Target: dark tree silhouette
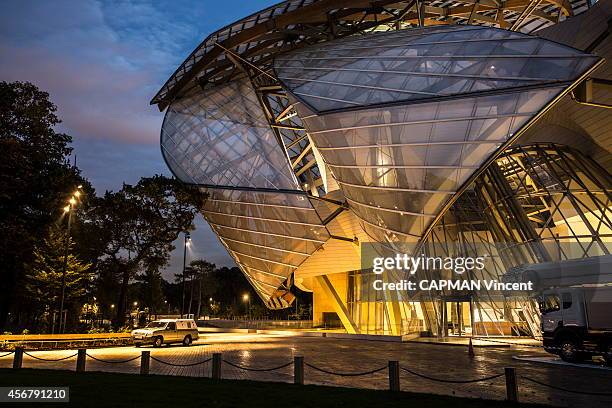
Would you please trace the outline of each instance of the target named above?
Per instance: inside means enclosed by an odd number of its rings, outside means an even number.
[[[115,325],[120,326],[124,324],[127,310],[126,306],[129,283],[143,267],[153,262],[165,264],[174,248],[173,242],[181,232],[191,230],[193,220],[205,198],[205,194],[196,189],[184,185],[176,180],[157,175],[150,178],[143,178],[135,185],[124,185],[119,192],[108,192],[101,198],[97,199],[91,214],[91,223],[96,225],[100,235],[104,235],[106,244],[102,257],[108,265],[114,269],[119,280]]]
[[[13,312],[13,324],[19,326],[23,307],[29,300],[24,292],[16,289],[24,287],[23,283],[26,277],[25,265],[32,262],[35,244],[40,243],[48,229],[59,216],[66,200],[77,185],[83,185],[84,191],[91,195],[93,191],[88,182],[80,177],[78,169],[68,163],[67,158],[71,151],[70,145],[71,137],[53,130],[60,122],[56,114],[56,107],[49,99],[49,95],[30,83],[16,82],[0,82],[0,330],[6,329],[8,313]]]

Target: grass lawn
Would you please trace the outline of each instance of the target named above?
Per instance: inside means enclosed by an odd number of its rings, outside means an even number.
[[[308,385],[300,386],[290,384],[235,380],[214,381],[206,378],[197,378],[153,375],[147,376],[94,372],[80,374],[70,371],[27,369],[16,370],[8,369],[0,369],[0,386],[70,386],[70,404],[54,403],[56,404],[32,403],[34,407],[52,406],[57,407],[67,406],[78,407],[162,407],[166,408],[197,407],[252,407],[256,408],[283,407],[306,407],[311,408],[364,407],[373,408],[396,407],[459,408],[466,407],[475,408],[518,407],[507,402],[459,398],[426,394],[406,393]],[[17,403],[10,406],[23,407],[30,405],[26,403]],[[520,404],[521,407],[531,406]]]

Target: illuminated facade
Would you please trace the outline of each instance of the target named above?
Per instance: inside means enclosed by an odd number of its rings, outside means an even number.
[[[210,195],[201,213],[268,307],[275,309],[289,307],[293,301],[292,285],[313,292],[315,324],[325,326],[339,322],[349,333],[459,335],[534,335],[538,321],[528,296],[509,296],[498,291],[430,291],[411,294],[371,290],[372,272],[363,266],[365,248],[374,247],[379,255],[413,251],[445,256],[488,255],[482,276],[461,275],[458,279],[501,278],[508,270],[525,264],[609,254],[612,229],[610,210],[611,179],[609,93],[604,58],[610,55],[610,41],[598,31],[606,31],[610,6],[582,1],[519,2],[499,8],[495,2],[445,2],[291,1],[270,7],[212,34],[195,50],[151,101],[167,111],[161,133],[162,154],[176,178],[205,190]],[[430,278],[444,278],[448,271],[429,271]]]

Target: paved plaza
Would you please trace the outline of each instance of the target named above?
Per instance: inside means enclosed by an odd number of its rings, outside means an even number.
[[[92,349],[87,352],[97,359],[119,361],[138,356],[142,350],[151,350],[151,356],[159,360],[176,364],[186,364],[207,360],[214,353],[223,353],[223,358],[237,365],[254,368],[266,368],[280,366],[291,361],[294,356],[304,356],[305,362],[328,371],[347,373],[366,371],[385,366],[388,360],[400,360],[400,365],[418,373],[441,379],[466,380],[485,377],[503,372],[504,367],[517,367],[520,401],[575,407],[581,406],[585,396],[551,389],[528,381],[520,376],[526,376],[541,382],[573,390],[600,392],[612,392],[612,371],[604,369],[548,364],[512,358],[518,356],[545,357],[550,356],[537,348],[523,346],[501,347],[477,347],[475,357],[470,358],[465,347],[420,343],[406,343],[262,334],[237,334],[207,334],[191,347],[167,346],[158,349],[126,347]],[[444,394],[478,398],[505,399],[505,386],[504,377],[482,382],[466,384],[452,384],[432,381],[401,371],[401,388],[405,391]],[[388,388],[387,369],[366,376],[348,377],[334,376],[305,366],[305,383],[380,389]],[[293,369],[291,365],[276,371],[268,372],[245,371],[224,363],[222,367],[222,378],[293,382]],[[151,374],[209,377],[211,370],[211,363],[183,367],[167,365],[151,360]],[[87,358],[87,371],[139,373],[140,359],[120,364],[111,364]],[[23,366],[29,368],[74,369],[76,358],[56,362],[40,361],[25,354]],[[30,352],[33,356],[46,359],[57,359],[75,354],[75,350]],[[612,403],[612,397],[589,396],[589,407],[609,407]],[[11,367],[13,355],[0,358],[0,368]]]

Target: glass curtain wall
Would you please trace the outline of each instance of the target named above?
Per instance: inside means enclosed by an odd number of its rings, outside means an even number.
[[[612,250],[612,178],[609,173],[583,154],[566,146],[551,144],[537,144],[510,148],[472,184],[434,227],[423,242],[422,251],[427,256],[453,257],[464,256],[486,256],[485,267],[482,271],[471,271],[460,275],[444,270],[417,271],[418,279],[501,280],[505,273],[520,266],[550,261],[577,259],[609,254]],[[494,336],[503,335],[539,335],[539,316],[528,293],[510,296],[499,291],[446,291],[417,292],[413,298],[402,297],[400,301],[402,310],[402,334],[424,331],[441,336],[454,335]],[[352,300],[351,309],[356,322],[363,321],[363,312],[374,306],[364,304],[371,302],[382,304],[384,300],[366,283],[375,276],[368,272],[354,272],[348,298]],[[380,320],[364,322],[364,329],[382,334],[386,323],[384,317]]]

